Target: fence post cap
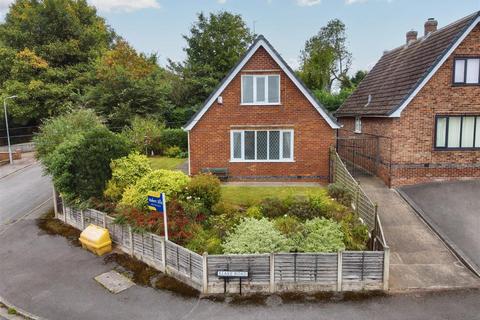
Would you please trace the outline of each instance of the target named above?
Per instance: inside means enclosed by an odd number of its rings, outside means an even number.
[[[203,256],[208,256],[208,252],[203,252]]]

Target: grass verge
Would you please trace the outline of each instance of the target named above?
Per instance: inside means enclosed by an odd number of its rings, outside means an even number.
[[[294,196],[325,195],[326,193],[326,189],[322,187],[310,186],[255,186],[242,186],[222,185],[221,191],[222,193],[222,198],[225,202],[235,204],[233,205],[249,206],[259,204],[264,198],[274,197],[282,199]]]

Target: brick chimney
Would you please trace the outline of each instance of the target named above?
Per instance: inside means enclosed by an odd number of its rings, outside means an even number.
[[[411,43],[412,42],[417,40],[417,35],[418,35],[417,31],[411,30],[406,33],[406,43],[407,45]]]
[[[424,34],[425,36],[429,34],[430,33],[435,32],[437,29],[438,22],[434,18],[430,18],[425,22],[424,27]]]

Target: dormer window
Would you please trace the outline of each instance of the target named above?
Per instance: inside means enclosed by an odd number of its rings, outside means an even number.
[[[241,105],[275,105],[280,104],[280,75],[242,75],[241,92]]]
[[[455,85],[480,85],[480,57],[471,58],[469,57],[458,58],[455,58],[454,63],[454,71],[453,80]]]

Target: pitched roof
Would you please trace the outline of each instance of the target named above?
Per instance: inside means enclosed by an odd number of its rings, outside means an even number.
[[[217,86],[202,106],[183,128],[187,131],[191,130],[216,100],[227,86],[241,70],[243,67],[260,47],[263,47],[291,80],[304,95],[331,127],[335,129],[340,127],[334,116],[327,111],[321,103],[317,100],[313,94],[297,76],[280,55],[265,38],[263,35],[259,35],[247,51],[235,66],[230,71],[226,76]]]
[[[453,51],[476,25],[479,20],[480,11],[461,19],[411,43],[386,52],[360,84],[357,89],[343,104],[336,112],[335,116],[383,116],[398,117],[402,111],[445,61]]]

